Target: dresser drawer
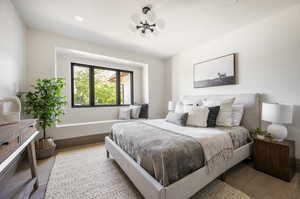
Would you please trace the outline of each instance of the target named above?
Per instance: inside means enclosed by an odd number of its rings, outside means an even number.
[[[20,143],[20,137],[18,137],[20,136],[16,137],[5,144],[2,144],[0,147],[0,162],[4,161],[8,156],[9,158],[9,154],[10,155],[19,147]]]

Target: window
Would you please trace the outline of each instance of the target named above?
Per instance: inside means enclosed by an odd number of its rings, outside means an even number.
[[[133,72],[115,69],[81,64],[75,63],[71,63],[71,77],[72,107],[85,107],[108,106],[117,106],[128,105],[133,104]]]

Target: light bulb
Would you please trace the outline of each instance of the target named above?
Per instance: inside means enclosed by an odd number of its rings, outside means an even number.
[[[156,26],[161,30],[165,29],[165,23],[162,19],[158,19],[156,25]]]
[[[137,29],[135,24],[131,23],[129,26],[130,30],[135,33],[137,32]]]
[[[141,20],[141,18],[139,14],[136,13],[131,16],[132,21],[136,24],[140,24]]]
[[[152,11],[148,11],[150,12],[147,12],[146,16],[149,22],[150,22],[154,23],[156,19],[156,14]]]
[[[146,33],[144,33],[141,31],[139,31],[139,35],[142,37],[146,37]]]

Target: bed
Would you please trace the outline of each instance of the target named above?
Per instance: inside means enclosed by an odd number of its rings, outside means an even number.
[[[244,105],[245,110],[241,127],[234,129],[201,129],[204,131],[222,131],[227,130],[231,137],[234,147],[232,158],[224,162],[214,169],[209,172],[207,166],[204,162],[200,151],[194,150],[192,141],[187,139],[186,142],[179,141],[185,137],[177,137],[176,132],[180,133],[184,132],[184,134],[193,135],[195,129],[200,130],[199,128],[179,127],[178,128],[171,124],[167,124],[164,120],[151,120],[141,123],[131,123],[119,125],[119,132],[125,131],[127,126],[132,129],[136,129],[146,135],[145,131],[150,131],[157,134],[162,133],[167,134],[167,131],[175,132],[171,141],[175,140],[179,144],[185,145],[189,147],[182,151],[192,151],[188,157],[181,155],[181,158],[192,158],[197,157],[191,166],[186,168],[174,178],[167,178],[163,175],[157,175],[158,172],[153,172],[146,165],[141,163],[148,159],[135,156],[130,144],[124,145],[119,137],[123,137],[122,133],[117,136],[105,137],[106,152],[112,156],[146,199],[185,199],[189,198],[202,188],[229,169],[245,159],[251,154],[251,148],[252,142],[245,141],[245,134],[236,132],[245,132],[249,129],[252,129],[260,126],[260,99],[259,94],[240,94],[238,95],[221,95],[199,96],[185,96],[184,99],[226,99],[230,97],[236,97],[235,103]],[[151,137],[149,139],[153,141],[149,147],[152,151],[154,143],[158,141]],[[164,142],[166,136],[159,144],[168,145],[169,142]],[[167,167],[157,169],[158,171],[167,169]],[[138,137],[132,137],[137,139],[137,141],[142,142]],[[171,157],[173,153],[165,153]],[[132,136],[139,133],[132,132]],[[183,152],[178,151],[178,156]],[[147,147],[143,149],[147,151]],[[146,157],[148,153],[144,153]],[[182,159],[182,163],[186,160]],[[170,169],[169,174],[172,173]]]

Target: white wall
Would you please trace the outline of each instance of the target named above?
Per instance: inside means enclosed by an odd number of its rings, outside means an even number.
[[[166,74],[172,73],[171,77],[166,76],[170,81],[166,84],[171,86],[171,93],[169,93],[169,99],[177,100],[187,94],[219,94],[242,93],[254,93],[258,92],[264,94],[264,101],[291,104],[295,105],[294,120],[293,124],[288,126],[289,132],[289,138],[296,140],[296,156],[300,159],[300,20],[300,5],[298,5],[254,24],[249,25],[216,40],[205,44],[196,46],[175,56],[167,62],[168,71]],[[231,53],[237,53],[237,73],[238,81],[237,85],[227,86],[193,89],[193,64],[208,59],[225,55]]]
[[[1,26],[0,35],[0,67],[1,71],[0,76],[0,97],[13,96],[19,91],[23,90],[24,81],[25,77],[24,73],[25,69],[25,31],[25,27],[19,17],[15,9],[10,0],[0,0],[0,28]]]
[[[147,100],[149,95],[149,114],[150,118],[159,118],[163,117],[167,107],[166,103],[165,88],[165,83],[164,79],[165,75],[165,70],[164,63],[160,60],[152,57],[119,50],[106,47],[60,35],[41,31],[33,29],[27,29],[27,87],[32,84],[33,84],[36,79],[41,78],[49,78],[55,76],[55,48],[60,48],[71,49],[95,54],[108,56],[148,64],[148,68],[145,69],[148,74],[144,88],[147,87],[147,89],[143,89],[144,95]],[[100,125],[94,128],[90,126],[86,126],[85,130],[62,128],[50,129],[50,135],[57,139],[88,135],[107,132],[109,131],[109,125],[106,124],[102,126]],[[99,110],[104,110],[103,108],[99,108]],[[149,92],[145,91],[149,88]]]
[[[134,102],[143,103],[143,68],[136,66],[129,66],[112,63],[104,62],[99,60],[81,57],[73,55],[58,53],[56,57],[57,77],[65,78],[66,82],[66,88],[62,91],[67,98],[68,103],[65,109],[65,114],[62,118],[62,124],[78,123],[95,121],[112,120],[117,120],[119,107],[115,107],[77,108],[72,108],[71,105],[71,62],[91,65],[104,67],[121,69],[126,70],[133,71],[134,83]]]

